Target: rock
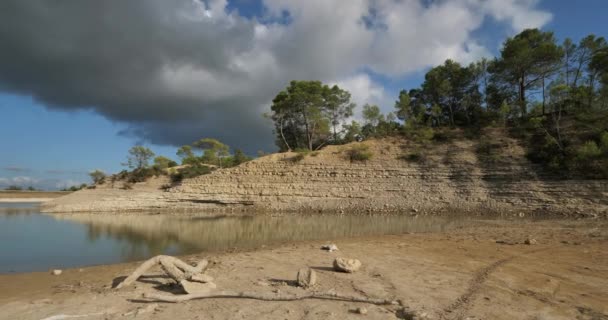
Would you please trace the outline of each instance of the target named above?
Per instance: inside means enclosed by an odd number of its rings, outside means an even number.
[[[356,309],[356,311],[358,314],[365,315],[369,312],[368,311],[365,307],[360,307]]]
[[[199,294],[203,294],[208,293],[215,289],[216,285],[212,282],[202,283],[196,282],[192,282],[185,280],[181,280],[180,283],[185,292],[189,294],[195,293]]]
[[[51,274],[57,276],[62,274],[62,270],[60,269],[55,269],[51,271]]]
[[[316,274],[315,271],[309,268],[303,268],[298,271],[297,276],[297,280],[298,286],[305,288],[308,288],[315,285],[317,280]]]
[[[339,250],[337,246],[334,244],[326,244],[328,245],[323,245],[321,248],[321,249],[326,250],[330,252],[336,251]]]
[[[537,244],[537,240],[534,239],[530,237],[529,237],[523,242],[527,245],[535,245]]]
[[[342,272],[351,273],[352,273],[358,270],[361,266],[361,262],[357,259],[336,258],[333,263],[334,270]]]

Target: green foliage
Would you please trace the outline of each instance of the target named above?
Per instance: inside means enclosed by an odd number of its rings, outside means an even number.
[[[192,150],[192,147],[189,145],[184,145],[177,150],[176,155],[181,158],[182,164],[182,165],[189,164],[193,164],[197,162],[199,162],[198,161]]]
[[[345,132],[343,140],[346,144],[347,143],[355,141],[356,137],[361,135],[362,133],[361,125],[356,121],[352,120],[350,124],[344,124],[343,127],[343,131]]]
[[[246,155],[242,150],[238,149],[236,149],[232,158],[231,165],[233,166],[237,166],[241,164],[249,161],[253,159],[252,158]]]
[[[399,132],[415,143],[423,146],[434,141],[447,141],[451,139],[447,127],[464,129],[465,137],[479,142],[477,153],[486,160],[500,160],[502,142],[479,136],[487,126],[502,126],[514,137],[518,138],[527,149],[528,158],[558,176],[608,177],[608,44],[604,38],[589,34],[577,44],[567,38],[561,46],[556,41],[553,33],[529,28],[504,41],[499,57],[491,61],[482,59],[467,66],[448,60],[428,71],[420,88],[401,90],[394,106],[394,113],[383,115],[379,106],[363,105],[363,125],[356,122],[345,123],[352,114],[352,105],[348,92],[324,85],[319,81],[294,81],[274,98],[269,117],[274,121],[277,144],[282,151],[303,148],[314,150],[328,143],[346,143],[354,141],[357,135],[367,138],[379,138],[393,135]],[[411,160],[418,160],[414,152]],[[338,133],[338,123],[343,123]]]
[[[493,73],[496,82],[516,86],[518,94],[517,100],[520,107],[521,116],[527,114],[527,90],[539,87],[539,79],[549,75],[561,61],[563,54],[562,48],[556,44],[556,41],[552,32],[543,32],[537,29],[528,29],[523,31],[514,37],[506,40],[501,51],[501,57],[495,60],[490,67],[490,72]]]
[[[583,145],[577,148],[576,157],[578,160],[582,161],[591,160],[598,157],[602,155],[602,151],[597,145],[594,141],[586,141]]]
[[[399,157],[399,159],[415,163],[419,163],[423,162],[426,158],[424,154],[419,150],[415,150],[415,151],[408,153],[405,155]]]
[[[15,185],[10,185],[5,188],[5,190],[10,191],[22,191],[23,189],[22,187]]]
[[[161,169],[157,167],[154,166],[149,168],[144,168],[134,169],[133,171],[129,172],[126,178],[127,181],[131,183],[145,182],[145,181],[154,176],[159,176],[165,174],[164,170]]]
[[[68,188],[64,188],[59,191],[72,192],[73,192],[81,190],[85,188],[87,188],[87,184],[83,184],[85,183],[82,184],[78,186],[72,186]]]
[[[337,130],[342,122],[351,116],[355,105],[350,100],[350,93],[336,86],[330,87],[318,81],[292,81],[288,87],[277,95],[273,100],[270,114],[265,115],[274,122],[277,145],[281,151],[300,148],[305,148],[313,150],[332,139],[337,142],[339,133]]]
[[[103,184],[105,181],[106,175],[103,171],[99,170],[95,170],[89,173],[89,174],[94,184]]]
[[[148,148],[143,146],[133,146],[128,152],[129,154],[127,158],[127,164],[126,164],[129,168],[136,169],[140,169],[145,168],[149,166],[149,161],[154,157],[154,153]]]
[[[157,156],[154,160],[154,166],[157,170],[161,170],[176,166],[178,165],[177,162],[173,161],[173,160],[163,156]]]
[[[295,163],[301,162],[305,158],[306,154],[304,153],[296,153],[295,155],[291,157],[286,159],[287,161]]]
[[[192,178],[211,173],[213,170],[212,168],[206,165],[199,163],[193,165],[189,165],[183,168],[181,168],[171,175],[171,179],[173,183],[178,183],[187,178]]]
[[[369,150],[369,146],[362,144],[356,144],[346,151],[347,158],[352,162],[364,162],[369,160],[372,158],[373,154],[371,150]]]
[[[419,126],[408,124],[407,123],[403,130],[404,135],[408,138],[417,143],[426,144],[430,143],[433,139],[435,135],[434,129],[430,127],[424,126]]]
[[[600,136],[600,148],[604,154],[608,155],[608,132],[603,132]]]
[[[222,160],[226,157],[230,155],[228,146],[215,139],[209,138],[204,138],[194,143],[193,146],[200,149],[204,151],[203,155],[200,159],[201,162],[208,164],[218,165],[221,169],[223,166]]]

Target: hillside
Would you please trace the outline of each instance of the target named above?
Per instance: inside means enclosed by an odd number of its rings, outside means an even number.
[[[229,212],[248,211],[271,212],[327,212],[350,213],[383,212],[433,213],[466,212],[483,214],[494,213],[556,213],[577,216],[608,216],[608,180],[560,180],[543,172],[526,159],[524,149],[514,140],[498,129],[485,130],[484,135],[492,137],[493,144],[486,143],[484,139],[466,139],[461,132],[444,141],[421,145],[403,138],[388,138],[328,147],[303,157],[296,153],[283,153],[268,155],[233,168],[217,170],[210,174],[184,180],[181,184],[165,190],[160,187],[170,182],[166,177],[155,178],[143,183],[136,184],[132,190],[122,190],[119,183],[107,183],[91,190],[82,190],[43,204],[46,212],[114,212],[155,210],[182,212],[194,209],[217,210]],[[368,161],[349,161],[349,150],[366,146],[373,156]]]

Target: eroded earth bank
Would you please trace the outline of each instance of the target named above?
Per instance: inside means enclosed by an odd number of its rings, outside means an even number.
[[[382,212],[467,213],[523,213],[558,214],[573,217],[608,217],[608,180],[563,179],[543,170],[526,159],[524,150],[516,141],[499,130],[492,129],[485,132],[496,143],[488,145],[482,141],[460,137],[427,145],[419,145],[404,139],[390,138],[340,146],[331,146],[304,156],[293,153],[272,154],[233,168],[223,169],[172,185],[169,179],[163,176],[133,185],[131,190],[123,190],[123,181],[107,182],[91,190],[83,190],[45,203],[42,209],[48,212],[115,212],[161,210],[174,213],[189,210],[219,210],[229,212],[249,211],[270,212],[329,212],[352,213]],[[360,145],[366,146],[373,156],[367,161],[349,161],[349,151]]]

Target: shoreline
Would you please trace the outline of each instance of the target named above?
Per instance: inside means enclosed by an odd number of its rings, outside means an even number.
[[[44,202],[53,200],[55,198],[0,198],[0,203],[42,203]]]
[[[546,220],[542,221],[496,221],[486,225],[434,233],[408,234],[355,238],[336,240],[339,250],[331,253],[319,249],[325,241],[308,241],[243,251],[191,255],[179,258],[189,261],[205,258],[211,260],[211,266],[206,273],[214,277],[219,290],[252,291],[266,293],[302,293],[304,289],[292,286],[297,269],[308,266],[317,272],[318,284],[311,290],[322,292],[329,290],[349,295],[400,300],[403,306],[379,306],[357,303],[322,300],[309,300],[289,302],[269,302],[241,299],[217,299],[197,300],[182,304],[147,303],[138,298],[145,293],[175,293],[166,278],[153,276],[141,280],[134,286],[119,290],[112,289],[112,285],[135,269],[139,262],[104,265],[64,270],[58,277],[46,272],[0,274],[0,319],[43,319],[58,315],[91,315],[87,319],[125,319],[126,315],[138,315],[137,319],[189,319],[203,315],[207,318],[222,319],[235,318],[296,319],[308,318],[349,319],[363,316],[353,313],[360,307],[366,307],[366,319],[403,319],[405,312],[418,315],[427,314],[430,319],[457,319],[471,317],[486,319],[523,319],[541,317],[556,319],[601,319],[608,315],[608,294],[604,291],[608,283],[608,270],[604,267],[608,261],[608,226],[604,220]],[[336,273],[330,268],[335,257],[357,258],[363,262],[362,270],[352,274]],[[538,241],[538,245],[524,245],[523,240],[532,236]],[[161,273],[158,268],[146,273],[152,275]]]

